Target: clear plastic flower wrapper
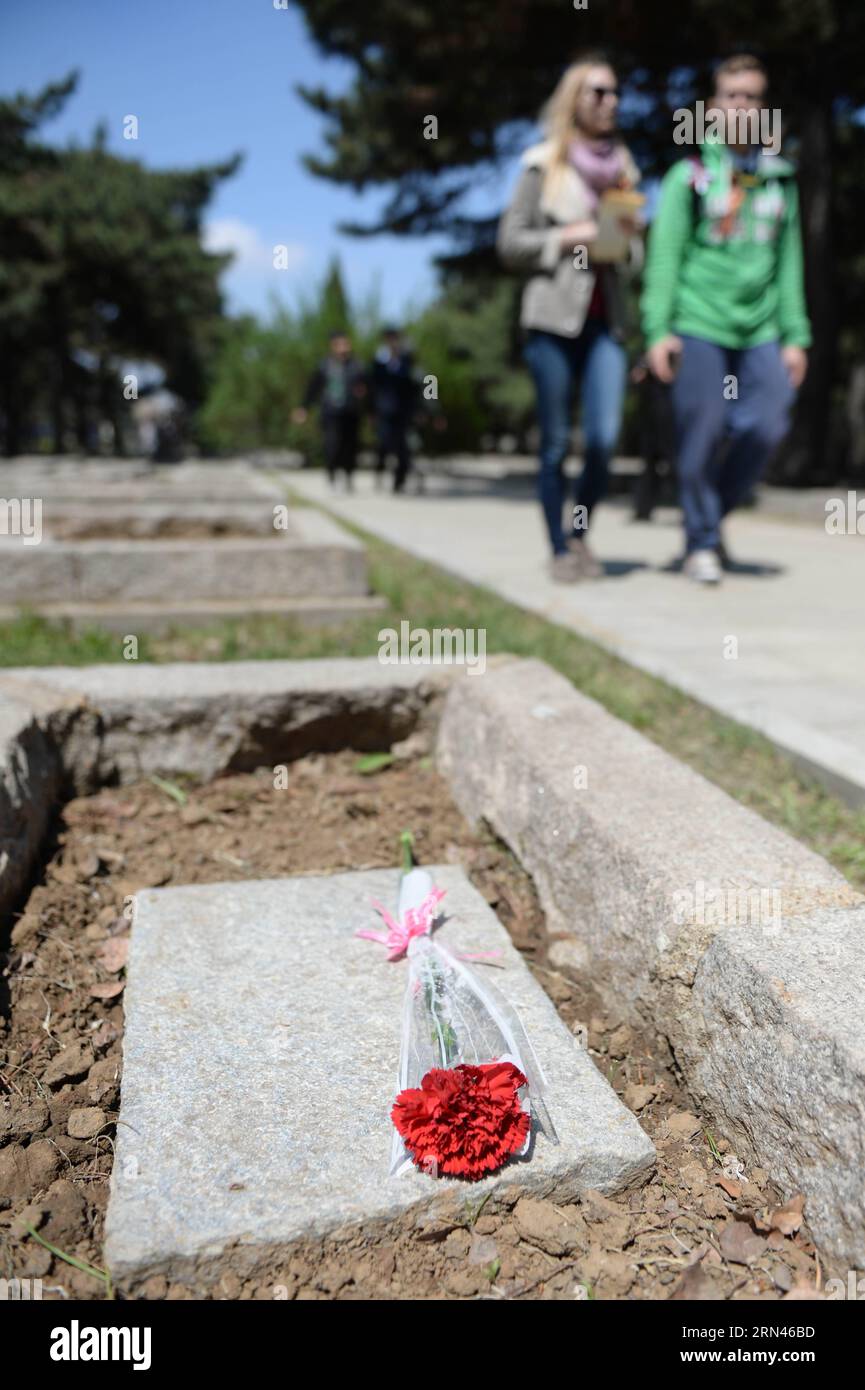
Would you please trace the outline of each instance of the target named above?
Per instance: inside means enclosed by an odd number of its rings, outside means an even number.
[[[443,893],[436,889],[428,872],[415,867],[402,875],[396,921],[379,906],[389,934],[366,932],[360,934],[388,945],[390,960],[407,955],[407,979],[404,1003],[397,1097],[391,1113],[395,1128],[390,1169],[392,1177],[414,1165],[433,1176],[461,1176],[475,1181],[529,1151],[534,1127],[554,1143],[559,1143],[545,1101],[545,1078],[517,1013],[491,981],[463,957],[431,934]]]

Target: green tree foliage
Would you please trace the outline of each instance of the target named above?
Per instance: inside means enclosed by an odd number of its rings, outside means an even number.
[[[291,307],[274,297],[269,316],[261,320],[247,314],[227,323],[214,365],[210,389],[199,416],[199,429],[203,445],[220,453],[256,448],[295,448],[316,454],[316,436],[309,424],[300,426],[291,421],[291,410],[301,402],[307,382],[317,362],[326,354],[330,333],[347,328],[353,339],[356,354],[363,360],[371,359],[382,320],[375,295],[353,308],[345,291],[338,259],[334,257],[320,286],[305,294],[301,293]]]
[[[240,160],[182,171],[154,171],[106,152],[103,131],[97,131],[89,147],[58,150],[39,144],[34,133],[74,91],[74,75],[31,98],[21,95],[0,102],[0,404],[6,453],[19,452],[27,426],[42,418],[52,421],[54,449],[63,451],[70,425],[84,447],[93,419],[107,416],[119,426],[124,405],[121,361],[148,359],[163,367],[167,385],[194,406],[206,392],[206,365],[218,339],[222,309],[217,277],[230,258],[207,253],[201,246],[201,217],[218,181],[234,172]]]
[[[352,314],[347,294],[344,285],[338,257],[333,257],[321,291],[318,312],[313,315],[314,322],[309,325],[311,329],[319,328],[319,338],[322,333],[326,335],[344,328],[351,322]]]
[[[383,319],[377,296],[372,293],[363,304],[352,305],[344,291],[339,263],[334,259],[321,285],[289,306],[274,300],[269,317],[262,322],[246,315],[229,323],[215,367],[211,389],[200,415],[200,433],[205,446],[219,453],[260,447],[295,448],[315,458],[319,449],[315,422],[296,425],[290,413],[300,403],[313,368],[327,351],[329,334],[340,327],[349,330],[357,357],[369,366],[378,345]],[[432,304],[407,316],[402,326],[414,353],[421,398],[419,420],[425,452],[476,448],[483,432],[521,432],[531,419],[531,391],[523,375],[510,369],[507,361],[515,311],[513,283],[499,279],[486,285],[454,283]],[[363,442],[368,448],[373,442],[368,419]],[[444,415],[444,429],[432,427],[436,414]]]
[[[442,450],[475,448],[483,435],[511,434],[521,438],[534,419],[534,396],[527,374],[512,364],[518,315],[517,290],[513,282],[505,278],[469,280],[453,275],[436,301],[422,312],[412,327],[412,334],[424,372],[436,374],[447,427],[437,442]]]
[[[865,103],[865,8],[844,0],[697,0],[684,6],[665,0],[592,0],[582,9],[553,0],[466,0],[445,9],[426,0],[381,0],[368,7],[347,0],[296,0],[320,49],[354,64],[354,83],[336,97],[322,87],[300,89],[310,105],[325,117],[324,152],[307,155],[306,165],[319,176],[354,187],[387,189],[381,213],[373,223],[346,228],[361,234],[446,232],[453,240],[450,264],[470,274],[492,265],[495,218],[467,215],[464,200],[488,170],[518,150],[567,61],[586,48],[606,47],[625,78],[621,126],[645,174],[661,173],[682,150],[672,145],[672,111],[710,93],[710,66],[731,51],[755,50],[771,68],[771,102],[783,112],[787,146],[798,159],[806,236],[806,274],[815,338],[810,375],[800,399],[795,436],[785,452],[786,476],[802,481],[838,469],[838,458],[826,449],[833,392],[846,381],[854,361],[865,358],[865,329],[859,307],[865,281],[850,205],[862,201],[863,167],[859,151],[860,112]],[[427,139],[429,115],[438,122],[437,139]]]

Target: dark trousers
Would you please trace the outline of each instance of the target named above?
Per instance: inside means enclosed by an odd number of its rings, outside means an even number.
[[[688,551],[718,547],[720,520],[747,496],[761,475],[769,457],[787,433],[795,393],[789,381],[776,340],[741,350],[732,350],[695,337],[682,335],[682,361],[671,388],[677,440],[677,469]]]
[[[674,475],[674,464],[676,449],[670,387],[649,374],[637,388],[640,444],[640,451],[645,467],[636,482],[634,490],[634,519],[647,521],[668,490],[668,479]]]
[[[333,481],[337,470],[343,470],[348,477],[352,475],[356,467],[358,436],[358,418],[355,413],[343,412],[327,412],[322,415],[322,426],[325,460],[329,478]]]
[[[377,442],[377,470],[380,474],[385,470],[389,456],[393,455],[396,459],[396,469],[394,477],[394,490],[398,491],[402,489],[410,469],[411,459],[408,439],[409,419],[401,415],[379,415],[376,420]]]

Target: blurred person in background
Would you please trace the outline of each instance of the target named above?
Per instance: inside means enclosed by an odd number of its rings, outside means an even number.
[[[646,357],[642,354],[630,371],[629,380],[636,393],[640,450],[644,466],[635,484],[633,520],[638,521],[650,521],[655,507],[665,500],[670,489],[675,455],[674,431],[669,386],[662,383],[650,370]]]
[[[632,190],[641,176],[628,150],[615,135],[619,91],[616,74],[606,60],[592,57],[569,66],[542,113],[546,139],[523,154],[523,168],[510,204],[500,223],[496,247],[505,267],[530,275],[523,292],[520,322],[526,333],[524,355],[536,388],[541,437],[539,492],[552,553],[552,579],[565,583],[599,576],[603,568],[587,546],[586,533],[594,506],[606,493],[610,460],[620,432],[627,368],[623,339],[626,325],[622,279],[641,264],[642,252],[635,216],[618,218],[616,245],[601,246],[601,205],[609,192]],[[570,447],[574,393],[579,383],[583,405],[584,467],[576,485],[573,514],[563,526],[565,494],[563,466]]]
[[[418,397],[418,384],[415,376],[413,355],[403,339],[400,329],[394,326],[383,328],[381,344],[376,352],[370,373],[370,398],[375,422],[377,445],[377,483],[381,485],[389,456],[395,457],[393,492],[403,491],[411,466],[409,434]]]
[[[798,197],[792,165],[762,145],[760,111],[767,115],[767,71],[756,57],[742,54],[719,64],[707,119],[724,114],[726,140],[711,131],[692,155],[677,162],[665,176],[651,229],[642,300],[642,314],[649,366],[660,382],[672,385],[677,471],[685,531],[684,573],[699,584],[716,584],[729,561],[719,529],[722,518],[748,496],[788,429],[795,393],[805,377],[811,335],[804,297]],[[737,112],[752,114],[747,132]]]
[[[342,472],[346,491],[353,490],[353,477],[356,466],[360,415],[367,395],[366,374],[360,362],[354,357],[351,338],[344,329],[330,334],[328,355],[319,363],[309,380],[302,404],[292,412],[293,421],[304,424],[311,408],[319,404],[325,462],[331,486],[335,486],[337,475]]]

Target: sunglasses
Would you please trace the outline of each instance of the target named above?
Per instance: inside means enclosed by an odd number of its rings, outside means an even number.
[[[592,86],[585,89],[592,94],[597,102],[601,101],[606,97],[612,97],[617,98],[619,94],[617,87]]]

